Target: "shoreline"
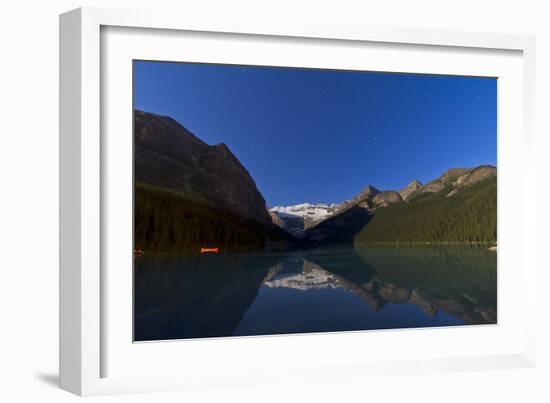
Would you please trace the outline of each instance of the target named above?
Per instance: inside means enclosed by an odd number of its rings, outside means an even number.
[[[495,242],[380,242],[374,243],[331,244],[304,244],[292,245],[287,248],[278,249],[248,248],[229,248],[225,249],[221,248],[219,253],[209,253],[203,254],[198,252],[184,251],[143,251],[143,255],[134,256],[134,259],[139,259],[145,256],[154,256],[158,257],[165,256],[208,256],[213,257],[217,256],[230,255],[249,254],[260,255],[309,249],[316,249],[326,247],[334,247],[334,246],[355,248],[356,247],[363,247],[376,246],[389,247],[430,246],[434,247],[443,246],[460,246],[483,247],[493,245],[485,249],[493,252],[497,252]]]

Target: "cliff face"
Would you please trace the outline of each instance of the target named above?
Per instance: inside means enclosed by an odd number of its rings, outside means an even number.
[[[198,138],[184,127],[171,118],[136,110],[134,133],[135,137],[134,162],[135,181],[179,192],[189,198],[218,209],[225,210],[247,219],[251,219],[264,224],[271,224],[271,219],[266,208],[265,200],[259,192],[253,179],[248,172],[225,144],[209,145]]]
[[[390,204],[401,203],[403,202],[402,198],[399,192],[395,191],[383,191],[376,195],[373,199],[374,204],[377,208],[380,207],[386,207],[390,205]]]

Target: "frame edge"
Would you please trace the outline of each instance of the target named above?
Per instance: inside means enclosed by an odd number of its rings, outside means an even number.
[[[59,241],[59,300],[59,348],[60,388],[79,395],[111,394],[126,388],[114,380],[102,378],[99,371],[100,356],[99,327],[99,198],[94,193],[95,188],[99,195],[99,159],[95,162],[94,157],[99,140],[99,113],[99,26],[106,25],[167,29],[183,29],[187,25],[189,30],[305,37],[398,43],[420,42],[427,45],[509,49],[525,51],[526,69],[534,69],[535,39],[526,35],[481,33],[420,29],[400,27],[397,33],[392,32],[392,27],[371,27],[365,40],[365,34],[356,31],[357,26],[349,27],[336,24],[334,34],[327,34],[315,24],[293,26],[286,34],[272,24],[260,29],[256,22],[246,26],[218,22],[202,23],[177,22],[169,15],[164,18],[159,13],[147,14],[145,10],[90,7],[83,7],[61,14],[59,22],[59,68],[60,92],[59,193],[60,206]],[[525,360],[520,367],[535,365],[534,339],[527,336],[528,353],[520,355]],[[535,134],[533,109],[526,119],[527,133]],[[531,76],[525,91],[532,97],[535,89],[535,77]],[[160,390],[175,387],[169,382],[161,382]],[[413,31],[411,37],[403,40],[403,31]],[[443,37],[434,34],[444,31]],[[213,29],[217,23],[221,28]]]
[[[81,58],[82,36],[81,32],[82,18],[81,8],[59,15],[59,91],[60,95],[59,106],[59,310],[59,386],[63,389],[76,394],[82,394],[82,351],[81,302],[82,298],[81,287],[81,191],[81,128],[82,62]]]

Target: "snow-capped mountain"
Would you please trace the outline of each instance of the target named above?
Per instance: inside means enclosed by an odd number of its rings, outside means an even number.
[[[275,224],[285,229],[297,237],[303,236],[304,230],[313,226],[331,216],[337,209],[339,205],[337,204],[325,204],[319,203],[317,204],[308,203],[286,206],[276,206],[268,210]]]
[[[336,204],[319,204],[304,203],[300,204],[287,206],[276,206],[270,209],[270,211],[289,215],[298,216],[304,218],[308,218],[312,220],[323,220],[333,212],[338,205]]]

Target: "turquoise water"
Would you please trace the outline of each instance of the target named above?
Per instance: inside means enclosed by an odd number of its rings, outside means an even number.
[[[483,247],[350,247],[334,246],[288,252],[229,255],[218,254],[195,256],[146,256],[135,259],[134,333],[135,341],[339,331],[425,327],[496,323],[496,254]]]

